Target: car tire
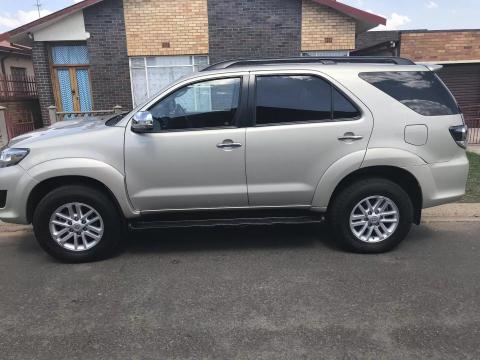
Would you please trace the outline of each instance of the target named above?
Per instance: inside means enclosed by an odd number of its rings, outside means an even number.
[[[76,263],[96,261],[113,255],[120,247],[124,233],[123,220],[112,200],[104,193],[92,187],[80,185],[70,185],[60,187],[50,192],[41,199],[34,212],[33,219],[33,227],[36,238],[41,247],[50,255],[63,262]]]
[[[394,248],[407,236],[413,222],[414,210],[411,199],[405,190],[397,184],[389,180],[380,178],[369,178],[352,183],[338,193],[329,208],[328,219],[334,235],[343,247],[353,252],[366,253],[380,253],[388,251]],[[383,202],[375,208],[378,201]]]

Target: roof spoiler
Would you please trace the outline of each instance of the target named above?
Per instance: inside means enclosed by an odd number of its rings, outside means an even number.
[[[230,60],[216,63],[202,70],[203,71],[224,69],[234,67],[249,65],[264,65],[287,64],[318,63],[323,64],[352,63],[390,64],[397,65],[415,65],[415,63],[411,60],[399,57],[361,56],[350,56],[322,57],[306,56],[304,57],[278,58],[279,59],[246,59]]]
[[[417,63],[418,65],[422,65],[429,69],[431,71],[436,72],[442,69],[443,69],[443,65],[438,64],[424,63]]]

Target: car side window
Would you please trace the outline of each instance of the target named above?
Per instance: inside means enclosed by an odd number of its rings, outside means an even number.
[[[239,107],[241,83],[241,78],[228,78],[195,83],[181,88],[152,106],[149,110],[153,117],[154,121],[154,132],[174,130],[206,128],[218,128],[235,126],[235,115]]]
[[[333,120],[339,121],[346,120],[350,120],[354,119],[359,118],[361,114],[358,109],[354,106],[350,100],[349,100],[342,94],[336,89],[332,87],[332,91],[333,97],[332,101],[333,107]]]
[[[296,122],[343,121],[357,119],[361,114],[356,106],[328,82],[316,76],[302,75],[275,75],[271,76],[256,76],[256,126]]]
[[[296,122],[319,121],[331,121],[331,106],[332,100],[331,85],[327,82],[315,76],[301,75],[276,75],[272,76],[258,76],[256,79],[256,125]]]

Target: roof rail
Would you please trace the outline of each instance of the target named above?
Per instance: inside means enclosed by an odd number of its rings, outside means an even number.
[[[384,64],[407,65],[416,65],[411,60],[399,57],[362,56],[348,56],[326,57],[320,57],[307,56],[303,57],[280,58],[276,59],[249,59],[229,60],[213,64],[201,71],[217,70],[240,66],[251,65],[264,65],[287,64],[316,63],[328,64],[347,63],[361,63]]]

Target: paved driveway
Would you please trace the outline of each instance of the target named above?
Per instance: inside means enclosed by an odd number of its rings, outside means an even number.
[[[385,359],[425,358],[480,359],[480,223],[431,223],[414,229],[409,239],[396,251],[382,255],[353,255],[337,250],[324,227],[276,227],[178,231],[164,231],[151,234],[136,234],[124,254],[110,260],[91,264],[67,265],[55,262],[41,251],[29,232],[0,233],[0,359],[191,359],[206,358],[229,359],[300,359],[304,358]]]

